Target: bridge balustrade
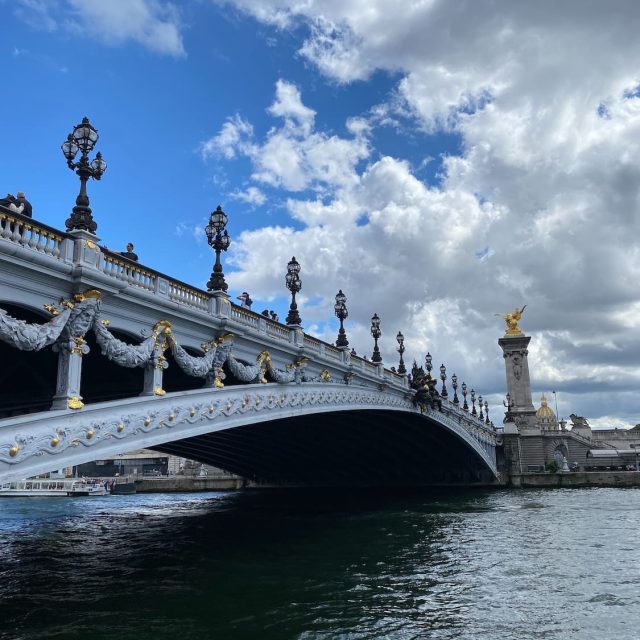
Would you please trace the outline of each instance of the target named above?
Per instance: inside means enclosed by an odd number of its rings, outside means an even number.
[[[156,274],[153,272],[135,265],[130,261],[119,257],[103,249],[103,256],[102,271],[107,275],[124,281],[128,284],[134,286],[153,292],[156,287]]]
[[[245,308],[237,306],[230,302],[231,307],[230,312],[230,317],[235,320],[245,325],[257,330],[259,329],[260,321],[261,316]]]
[[[209,305],[209,297],[203,292],[191,287],[174,282],[169,282],[169,298],[173,301],[179,304],[183,304],[204,311],[208,311]]]
[[[30,219],[17,214],[10,213],[4,207],[0,207],[0,237],[5,240],[31,250],[58,259],[62,254],[61,245],[65,238],[63,234],[56,230],[41,223],[34,223]]]
[[[313,353],[320,354],[322,342],[319,340],[305,334],[304,337],[304,345],[305,349]]]
[[[284,341],[289,342],[291,338],[291,332],[288,328],[270,320],[266,320],[266,331],[267,335],[273,338]]]

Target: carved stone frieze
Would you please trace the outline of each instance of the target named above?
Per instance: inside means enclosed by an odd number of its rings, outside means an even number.
[[[4,310],[0,308],[0,340],[14,347],[24,351],[38,351],[56,341],[63,331],[69,319],[71,312],[71,308],[67,308],[59,312],[49,321],[43,324],[28,323],[12,317]]]
[[[256,364],[244,364],[240,362],[234,357],[232,353],[229,353],[226,360],[227,365],[231,373],[239,380],[247,383],[256,382],[267,383],[265,376],[267,365],[267,360],[269,356],[268,352],[264,351],[258,355]]]
[[[213,366],[217,351],[217,346],[213,342],[203,357],[190,356],[173,338],[169,342],[170,348],[176,362],[181,369],[188,375],[195,377],[200,377],[204,378],[209,373]]]
[[[103,355],[120,366],[131,368],[144,366],[152,357],[155,346],[155,338],[151,336],[147,338],[141,343],[137,345],[131,345],[114,337],[112,333],[101,323],[96,319],[93,328],[96,339]]]

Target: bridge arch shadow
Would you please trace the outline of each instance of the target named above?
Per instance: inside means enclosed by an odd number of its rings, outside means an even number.
[[[404,412],[375,410],[359,410],[314,414],[240,426],[155,446],[155,450],[192,459],[221,468],[259,483],[279,485],[324,486],[391,486],[492,484],[495,480],[493,473],[475,450],[455,434],[428,417]]]
[[[58,356],[49,346],[39,351],[20,351],[0,340],[0,361],[4,365],[0,370],[0,418],[42,411],[50,409],[55,391]],[[0,307],[13,317],[27,322],[40,324],[49,320],[52,316],[43,310],[0,300]]]

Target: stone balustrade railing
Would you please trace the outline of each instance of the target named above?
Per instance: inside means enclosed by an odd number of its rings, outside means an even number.
[[[186,305],[203,311],[207,311],[209,307],[209,296],[205,293],[195,288],[180,284],[174,281],[169,281],[169,298],[176,303]]]
[[[271,320],[266,320],[266,329],[267,335],[273,338],[280,340],[286,341],[290,341],[290,337],[291,333],[290,329],[278,323]]]
[[[135,263],[125,258],[120,257],[104,249],[103,254],[102,270],[105,274],[126,282],[132,286],[136,286],[149,291],[155,291],[156,283],[156,274],[152,271],[140,267]]]
[[[4,207],[0,207],[0,238],[34,251],[57,259],[62,255],[61,246],[66,234],[40,223],[35,222],[24,216],[11,212]]]

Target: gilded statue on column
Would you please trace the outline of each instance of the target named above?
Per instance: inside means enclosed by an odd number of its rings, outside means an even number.
[[[506,324],[505,336],[522,336],[524,335],[518,324],[527,305],[525,305],[520,309],[516,308],[514,311],[504,314],[495,314],[496,316],[500,316],[505,320]]]

